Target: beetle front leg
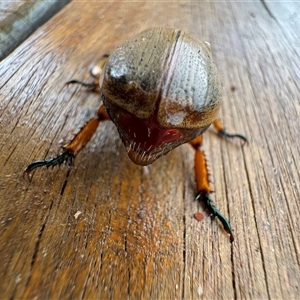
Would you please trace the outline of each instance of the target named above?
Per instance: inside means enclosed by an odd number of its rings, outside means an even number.
[[[232,134],[226,131],[224,127],[221,122],[218,119],[213,122],[213,125],[218,132],[221,137],[230,138],[237,138],[241,139],[244,143],[248,143],[248,141],[246,137],[244,135],[240,134]]]
[[[218,217],[222,224],[225,230],[230,236],[230,242],[233,243],[234,239],[230,223],[221,213],[216,207],[213,203],[211,199],[210,194],[212,191],[209,181],[208,174],[207,165],[204,153],[200,148],[202,144],[203,137],[199,136],[189,142],[195,150],[195,173],[197,188],[197,194],[195,199],[199,201],[204,201],[205,204],[214,216]]]
[[[109,117],[104,106],[101,106],[98,111],[96,117],[92,119],[88,122],[86,124],[73,139],[69,144],[63,147],[63,152],[58,155],[58,156],[41,160],[35,161],[28,165],[24,171],[23,175],[25,178],[26,174],[30,180],[31,178],[31,172],[35,169],[44,166],[49,167],[53,167],[57,165],[68,162],[73,163],[75,156],[84,148],[91,138],[95,132],[98,126],[101,121],[109,120]]]
[[[66,81],[66,85],[73,84],[78,84],[82,86],[87,87],[87,89],[96,92],[100,92],[100,88],[99,83],[101,74],[109,55],[105,54],[103,57],[90,71],[91,76],[95,79],[94,80],[93,82],[85,82],[80,80],[74,79],[67,82]]]

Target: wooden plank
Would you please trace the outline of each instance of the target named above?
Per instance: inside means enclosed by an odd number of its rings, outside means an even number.
[[[189,299],[202,297],[209,299],[227,298],[277,299],[298,298],[300,275],[299,172],[297,164],[300,158],[298,135],[300,130],[299,77],[299,50],[294,38],[294,28],[300,24],[295,19],[292,27],[287,21],[276,19],[277,13],[275,4],[267,10],[261,3],[207,2],[161,3],[121,2],[85,3],[72,2],[50,21],[39,29],[0,64],[0,149],[0,215],[1,237],[0,293],[3,298],[102,298]],[[231,246],[219,223],[208,218],[201,222],[194,220],[193,214],[204,209],[194,201],[195,189],[193,178],[193,150],[185,144],[146,168],[133,165],[126,156],[114,126],[110,123],[103,124],[85,150],[76,158],[75,167],[36,171],[31,184],[22,178],[22,170],[32,160],[56,154],[60,145],[70,140],[92,115],[99,104],[98,96],[79,87],[66,87],[63,83],[72,78],[89,79],[89,68],[93,63],[134,34],[153,25],[178,27],[210,42],[223,85],[223,102],[221,118],[228,129],[246,134],[250,141],[247,147],[221,140],[210,130],[205,136],[204,147],[211,170],[214,189],[213,199],[217,205],[229,218],[235,230],[235,242]],[[299,11],[299,3],[289,3],[288,7],[280,6],[281,11],[287,10],[293,14]]]
[[[9,54],[40,26],[48,20],[64,6],[71,1],[69,0],[63,0],[49,1],[45,0],[39,1],[24,0],[16,2],[6,1],[1,1],[0,14],[0,61]]]

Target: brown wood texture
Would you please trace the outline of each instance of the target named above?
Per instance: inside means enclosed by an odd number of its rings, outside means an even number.
[[[60,298],[111,299],[231,299],[296,299],[300,293],[300,225],[299,220],[300,206],[299,141],[300,123],[299,68],[300,8],[298,3],[240,2],[79,2],[74,1],[38,30],[5,59],[0,64],[0,229],[1,235],[0,294],[2,299],[56,299]],[[234,229],[235,241],[232,245],[218,221],[207,218],[199,222],[192,216],[197,211],[203,212],[203,207],[194,201],[195,187],[193,172],[193,149],[188,145],[181,146],[148,167],[135,166],[127,157],[113,124],[109,122],[102,124],[93,139],[75,161],[76,166],[36,170],[31,183],[23,179],[22,170],[33,160],[57,154],[59,147],[70,140],[93,114],[99,105],[99,97],[81,87],[73,86],[66,87],[64,83],[73,78],[88,80],[90,67],[106,53],[110,53],[114,48],[136,33],[151,26],[167,26],[180,28],[210,43],[222,83],[223,100],[221,119],[228,130],[243,133],[249,138],[249,145],[243,148],[238,143],[220,140],[212,129],[206,133],[203,146],[209,163],[214,190],[213,201],[229,219]]]

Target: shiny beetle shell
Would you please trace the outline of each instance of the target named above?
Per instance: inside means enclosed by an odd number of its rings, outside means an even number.
[[[107,60],[100,80],[101,96],[108,113],[117,127],[130,158],[136,163],[144,165],[149,164],[172,149],[202,134],[217,117],[220,104],[220,89],[215,66],[213,62],[207,45],[188,34],[180,30],[165,28],[154,28],[143,31],[116,49]]]

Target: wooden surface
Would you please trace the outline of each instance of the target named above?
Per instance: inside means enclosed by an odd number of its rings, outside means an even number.
[[[300,201],[299,179],[300,53],[300,7],[298,3],[242,2],[97,2],[89,3],[73,1],[38,30],[0,63],[0,234],[0,294],[2,299],[55,299],[59,298],[112,299],[233,299],[296,299],[300,293]],[[194,201],[195,187],[193,176],[193,148],[183,145],[148,167],[135,166],[128,159],[112,122],[103,124],[85,150],[77,157],[73,168],[40,169],[35,172],[31,183],[22,179],[23,168],[33,160],[56,154],[64,143],[68,142],[93,114],[100,102],[97,95],[75,86],[66,87],[64,83],[72,78],[88,80],[90,67],[99,59],[135,33],[155,25],[181,28],[210,43],[222,83],[223,101],[221,119],[229,130],[244,133],[251,141],[247,147],[219,139],[212,129],[205,134],[204,147],[210,167],[215,192],[212,196],[216,204],[229,219],[234,229],[235,242],[231,245],[219,222],[207,218],[199,223],[192,215],[204,209]]]

